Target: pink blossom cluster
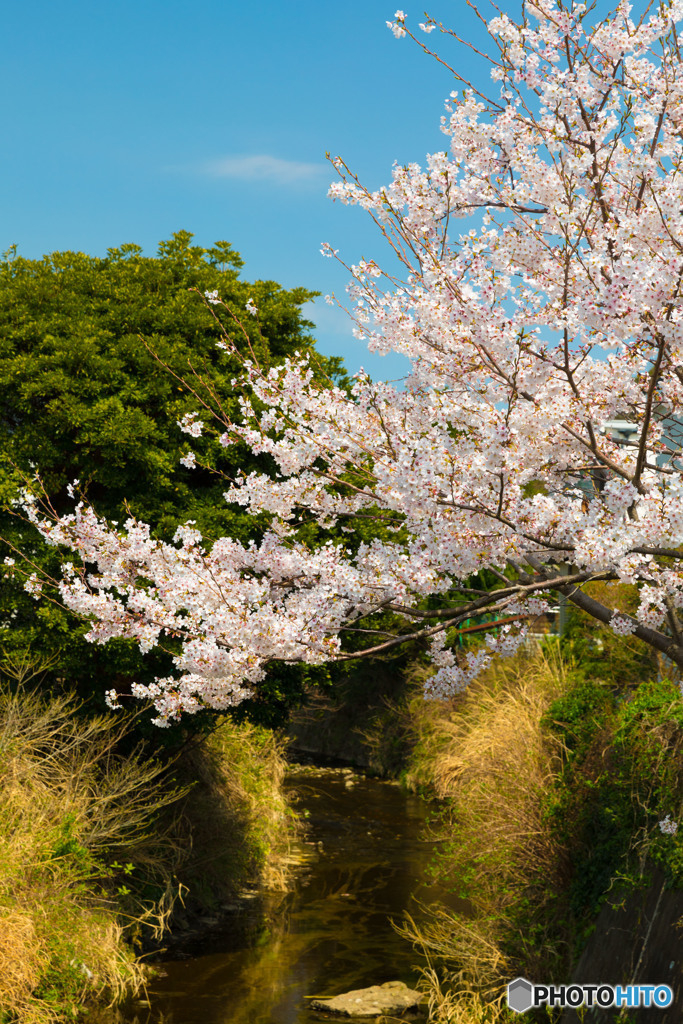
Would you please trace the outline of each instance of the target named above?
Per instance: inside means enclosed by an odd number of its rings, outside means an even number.
[[[678,826],[677,822],[671,819],[668,813],[663,820],[659,822],[660,831],[665,834],[676,835],[678,830]]]
[[[66,574],[59,587],[64,603],[92,619],[91,638],[133,637],[147,650],[165,634],[182,640],[176,676],[137,691],[155,702],[162,723],[205,705],[220,708],[239,701],[257,685],[269,660],[319,662],[344,656],[343,631],[383,608],[393,610],[430,643],[435,670],[429,691],[442,697],[463,687],[494,654],[509,654],[523,641],[525,618],[544,611],[551,591],[588,606],[579,586],[593,577],[638,585],[641,604],[632,618],[593,602],[589,609],[620,635],[634,634],[683,664],[678,615],[683,605],[683,465],[667,439],[667,425],[683,411],[683,71],[679,47],[683,0],[670,0],[640,17],[623,1],[606,21],[594,26],[583,4],[530,0],[520,21],[503,12],[490,22],[490,96],[458,74],[441,125],[447,150],[428,156],[425,165],[395,166],[390,183],[372,192],[338,158],[331,198],[362,207],[376,221],[404,269],[403,278],[369,260],[352,267],[351,297],[357,333],[375,352],[399,352],[412,366],[401,389],[358,374],[350,391],[321,382],[303,355],[269,369],[244,359],[240,416],[223,422],[222,445],[240,442],[273,458],[278,474],[250,473],[229,485],[225,500],[270,517],[271,525],[258,546],[223,538],[208,551],[190,524],[180,528],[174,544],[161,544],[132,519],[119,531],[81,505],[63,518],[30,513],[44,538],[77,551],[87,568]],[[443,644],[445,631],[482,607],[520,620],[464,660]],[[302,520],[349,531],[360,516],[381,520],[385,537],[349,548],[339,541],[306,546],[297,533]],[[455,593],[469,606],[425,617],[424,598]],[[390,30],[427,48],[422,36],[440,26],[429,20],[415,37],[405,12],[397,11]],[[487,600],[469,581],[484,569],[499,581]],[[608,423],[625,419],[637,428],[626,442]],[[200,436],[202,424],[190,413],[179,424],[192,436]]]

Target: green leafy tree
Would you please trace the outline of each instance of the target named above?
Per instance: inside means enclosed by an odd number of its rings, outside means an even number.
[[[218,344],[225,329],[240,349],[250,345],[260,362],[269,366],[298,351],[313,350],[312,324],[302,317],[301,305],[317,293],[301,288],[286,290],[271,281],[244,282],[238,277],[243,261],[226,241],[207,248],[192,244],[192,234],[182,231],[160,244],[156,258],[145,257],[138,245],[124,245],[99,258],[72,252],[53,253],[40,260],[23,259],[10,249],[0,267],[0,499],[9,504],[25,476],[38,471],[49,498],[58,509],[66,509],[69,485],[76,478],[89,501],[109,519],[123,521],[131,514],[150,524],[157,536],[170,540],[178,524],[193,519],[208,540],[227,535],[248,539],[263,526],[257,518],[225,503],[222,491],[236,470],[268,469],[268,462],[245,449],[223,449],[215,439],[190,439],[178,429],[178,419],[198,409],[214,392],[230,413],[240,397],[232,384],[238,365]],[[132,679],[142,681],[159,669],[165,653],[143,663],[136,645],[123,641],[102,649],[82,639],[88,628],[55,604],[35,603],[20,586],[4,579],[0,601],[0,647],[10,652],[29,648],[38,655],[60,653],[51,679],[66,678],[88,694],[96,677],[98,701],[109,684],[123,691]],[[56,566],[59,554],[43,545],[23,522],[5,510],[0,523],[1,535],[43,566]],[[271,717],[300,689],[300,674],[284,671],[263,688],[272,704],[265,717]],[[318,358],[321,371],[341,377],[341,361]],[[208,309],[200,295],[217,290],[227,305]],[[198,452],[199,468],[187,469],[179,462],[191,446]],[[244,312],[250,299],[259,309],[258,321]]]

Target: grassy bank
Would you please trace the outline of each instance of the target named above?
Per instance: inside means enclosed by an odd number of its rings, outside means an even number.
[[[430,924],[408,932],[428,956],[431,1009],[436,1020],[463,1024],[482,1020],[485,1006],[490,1020],[505,1019],[503,983],[516,976],[518,964],[525,962],[532,976],[539,976],[538,951],[543,948],[545,959],[561,960],[564,951],[545,924],[552,916],[551,904],[566,868],[562,848],[544,814],[561,772],[560,746],[546,739],[541,726],[544,715],[566,686],[565,668],[559,659],[519,657],[499,663],[452,704],[415,700],[413,707],[418,737],[406,781],[437,797],[442,809],[435,827],[440,846],[434,867],[440,881],[469,902],[471,913],[458,914],[444,908],[434,908]]]
[[[430,923],[418,929],[409,923],[406,933],[425,953],[433,1019],[441,1024],[476,1024],[517,1019],[506,1009],[506,984],[516,976],[568,980],[603,905],[620,905],[632,890],[649,885],[654,868],[663,872],[669,886],[683,886],[683,845],[678,837],[661,833],[658,824],[667,814],[678,821],[683,811],[683,703],[678,686],[658,675],[656,662],[645,664],[638,644],[630,652],[615,635],[588,628],[575,617],[563,645],[547,648],[544,653],[501,662],[457,699],[446,704],[414,700],[412,710],[417,739],[408,774],[409,783],[439,798],[441,811],[434,831],[439,840],[435,869],[442,882],[469,902],[469,913],[434,907]]]
[[[285,765],[270,732],[226,721],[204,740],[193,739],[171,762],[151,758],[138,748],[121,755],[119,751],[129,745],[130,722],[113,715],[82,718],[76,700],[68,695],[48,697],[6,685],[0,689],[0,1021],[38,1024],[74,1019],[87,1006],[138,992],[145,982],[138,955],[151,941],[161,939],[175,915],[215,909],[245,884],[283,885],[283,866],[294,824],[280,788]]]

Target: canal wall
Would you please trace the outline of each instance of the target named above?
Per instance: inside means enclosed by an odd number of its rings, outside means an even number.
[[[383,777],[396,778],[407,766],[414,739],[414,732],[409,704],[421,685],[413,666],[405,656],[388,662],[371,663],[361,661],[352,667],[336,666],[332,689],[327,692],[313,689],[306,694],[306,705],[290,714],[285,737],[287,746],[292,756],[302,753],[317,758],[336,759]]]
[[[629,1024],[647,1024],[655,1019],[658,1024],[679,1024],[683,1016],[681,1001],[683,997],[683,891],[668,889],[663,872],[654,870],[650,886],[629,895],[618,907],[605,905],[596,920],[594,929],[570,981],[580,984],[606,983],[614,985],[649,984],[668,984],[674,989],[674,999],[670,1007],[661,1009],[631,1009],[627,1011]],[[594,1008],[581,1017],[576,1010],[565,1011],[560,1024],[604,1024],[619,1020],[619,1011]]]
[[[370,741],[363,733],[356,709],[346,705],[337,705],[324,698],[318,698],[312,705],[292,714],[285,737],[288,753],[293,759],[302,754],[317,758],[338,760],[382,775],[381,766]]]

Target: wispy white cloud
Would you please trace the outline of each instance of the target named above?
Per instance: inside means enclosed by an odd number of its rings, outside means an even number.
[[[325,303],[321,296],[315,300],[310,300],[302,305],[301,310],[304,317],[314,322],[318,330],[337,336],[342,336],[353,341],[352,331],[354,327],[354,323],[348,313],[336,305],[332,306]],[[342,299],[347,299],[347,295],[342,295]]]
[[[204,173],[215,178],[229,178],[250,181],[268,181],[276,184],[289,186],[322,180],[324,174],[330,172],[324,163],[312,163],[288,160],[265,154],[254,155],[228,156],[206,162],[202,167]]]

